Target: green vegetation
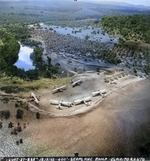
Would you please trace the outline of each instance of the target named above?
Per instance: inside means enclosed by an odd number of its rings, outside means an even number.
[[[0,46],[3,46],[4,45],[1,39],[0,40]]]
[[[39,119],[40,117],[40,115],[38,111],[36,114],[36,118]]]
[[[134,40],[135,42],[138,40],[142,40],[143,42],[150,43],[150,27],[149,29],[150,23],[150,16],[145,14],[143,15],[136,14],[134,15],[114,16],[106,16],[102,18],[101,22],[100,22],[104,29],[106,31],[110,34],[114,35],[115,34],[119,34],[123,36],[126,40]]]
[[[13,77],[13,79],[11,79],[11,77],[6,76],[8,75],[3,75],[3,77],[1,77],[0,82],[0,90],[5,91],[7,93],[15,93],[24,92],[28,92],[32,90],[37,90],[46,88],[50,90],[52,90],[54,85],[63,86],[65,84],[66,84],[70,83],[71,79],[70,77],[64,78],[60,78],[58,77],[57,79],[41,78],[37,80],[34,80],[30,81],[21,79],[17,77]]]
[[[139,15],[135,14],[137,15],[117,16],[105,16],[100,22],[103,27],[104,31],[108,32],[108,33],[113,35],[118,34],[116,35],[121,35],[119,39],[119,44],[114,47],[113,48],[112,52],[117,53],[120,58],[124,58],[124,62],[126,57],[126,65],[128,68],[132,68],[133,72],[133,73],[137,75],[139,69],[147,75],[148,75],[150,74],[150,44],[147,43],[150,43],[150,27],[149,29],[150,23],[150,16],[148,15]]]
[[[32,47],[33,46],[37,46],[42,44],[43,43],[36,41],[28,39],[31,38],[30,31],[31,33],[31,29],[29,29],[26,25],[16,24],[4,24],[3,27],[4,30],[12,34],[13,34],[16,39],[17,40],[24,44],[24,45],[28,45]],[[1,45],[1,40],[0,43]]]
[[[146,61],[146,63],[143,67],[143,71],[148,75],[150,74],[150,48],[146,47],[144,49],[143,47],[142,53],[143,51],[143,55]]]
[[[30,33],[30,31],[27,27],[19,25],[19,24],[12,25],[12,24],[7,25],[3,25],[3,30],[0,30],[0,38],[1,36],[0,43],[0,70],[3,74],[4,72],[9,76],[14,77],[18,77],[25,80],[30,80],[37,79],[42,76],[42,77],[46,77],[51,78],[56,76],[58,72],[59,66],[58,64],[54,66],[50,65],[52,64],[46,65],[47,64],[43,63],[42,56],[44,49],[38,46],[41,45],[41,42],[37,42],[29,39],[31,37],[29,33]],[[18,59],[18,55],[20,47],[18,41],[21,41],[23,44],[31,46],[35,46],[34,51],[31,56],[33,60],[33,65],[35,65],[35,69],[34,70],[30,70],[25,72],[24,69],[19,69],[15,66],[14,65]],[[14,80],[14,84],[16,83]],[[55,76],[52,75],[55,74]]]
[[[67,2],[60,1],[59,4],[54,1],[49,2],[44,1],[38,2],[32,1],[28,1],[28,4],[23,1],[15,2],[16,1],[11,2],[7,2],[3,1],[4,2],[0,2],[0,25],[7,24],[14,24],[18,23],[23,24],[32,24],[40,22],[45,22],[53,24],[58,24],[58,23],[66,26],[66,25],[68,21],[71,26],[73,22],[88,19],[96,17],[96,18],[100,18],[103,16],[97,11],[91,10],[90,11],[89,6],[84,7],[83,8],[84,4],[76,5],[75,3],[77,2]]]
[[[0,111],[0,118],[8,119],[10,116],[10,111],[8,110],[4,110],[6,111]]]
[[[85,38],[85,40],[87,40],[91,37],[87,35],[86,35]]]
[[[17,41],[13,35],[13,34],[10,33],[5,31],[0,30],[1,43],[0,48],[0,70],[2,70],[7,71],[11,69],[13,65],[17,60],[18,59],[18,55],[20,47],[19,43]]]
[[[19,109],[17,111],[16,118],[18,119],[22,119],[23,118],[23,114],[24,114],[23,110]]]
[[[6,85],[9,87],[5,90],[11,91],[13,85],[20,86],[27,81],[32,80],[37,80],[42,77],[45,78],[56,78],[58,74],[59,64],[52,66],[51,64],[51,60],[48,56],[48,64],[43,62],[42,57],[43,50],[40,46],[42,42],[38,42],[28,39],[32,37],[31,36],[30,32],[32,29],[27,28],[27,25],[42,22],[49,24],[64,26],[71,26],[73,27],[78,26],[99,25],[99,19],[103,17],[103,15],[116,15],[119,13],[123,14],[119,10],[115,11],[110,10],[109,7],[107,9],[98,4],[84,3],[80,3],[80,5],[75,5],[74,1],[68,3],[60,2],[58,6],[55,2],[50,3],[45,1],[36,3],[30,1],[27,5],[24,1],[14,2],[4,2],[0,2],[0,77],[4,78],[4,75],[11,79],[11,83],[8,81],[11,85]],[[143,15],[134,15],[132,16],[117,16],[113,17],[107,16],[103,18],[101,22],[104,27],[104,29],[113,34],[117,33],[122,34],[127,41],[123,45],[130,45],[137,46],[140,42],[137,40],[142,40],[145,42],[149,42],[149,16]],[[25,72],[23,69],[19,69],[13,65],[17,60],[20,47],[18,41],[25,45],[34,46],[34,51],[31,57],[35,66],[35,70],[30,70]],[[99,44],[95,43],[97,47],[95,50],[95,45],[91,45],[92,49],[90,47],[84,50],[91,53],[91,56],[103,59],[111,63],[117,64],[121,62],[121,60],[115,51],[111,50],[107,47],[102,48]],[[149,69],[148,65],[145,65],[144,70],[145,72],[149,73]],[[36,84],[34,89],[40,88]],[[88,41],[89,37],[87,36],[84,38]],[[17,91],[21,90],[23,89],[18,87]],[[96,34],[95,30],[92,34]]]
[[[105,62],[108,62],[113,64],[117,64],[116,65],[122,62],[121,61],[121,60],[118,55],[115,51],[110,49],[108,45],[99,43],[99,42],[90,41],[92,45],[92,48],[89,49],[89,45],[87,48],[85,48],[87,52],[90,52],[93,58],[94,57],[107,61]]]
[[[34,50],[32,54],[31,53],[31,57],[33,60],[33,64],[35,67],[36,68],[31,70],[25,71],[24,70],[19,68],[19,70],[16,66],[12,66],[7,70],[6,71],[7,76],[13,77],[12,78],[12,83],[15,84],[22,84],[23,80],[36,80],[40,78],[38,77],[51,78],[56,78],[57,75],[58,77],[59,64],[57,64],[53,66],[51,65],[51,61],[47,64],[44,63],[42,59],[43,50],[45,50],[42,48],[37,46]],[[14,77],[17,77],[21,79],[17,79]]]
[[[12,33],[15,37],[17,40],[22,41],[31,37],[29,33],[29,31],[28,27],[24,26],[25,25],[15,24],[4,24],[3,27],[6,31]]]
[[[128,40],[124,42],[125,47],[126,46],[129,46],[131,48],[138,48],[136,47],[140,46],[140,42],[137,42],[136,40],[136,42],[132,40]]]
[[[35,72],[31,75],[33,76],[34,73],[35,75],[35,79],[37,75],[38,77],[38,75],[46,78],[55,78],[55,77],[58,73],[59,68],[60,64],[57,63],[56,65],[52,66],[51,63],[51,58],[47,57],[48,59],[48,64],[45,64],[42,59],[42,56],[44,49],[40,47],[36,47],[33,52],[30,56],[31,57],[33,61],[33,65],[35,66],[35,70],[30,70]]]
[[[144,72],[148,75],[150,74],[150,65],[145,65],[143,68]]]
[[[76,27],[80,27],[91,26],[95,23],[93,23],[93,19],[88,19],[90,18],[86,19],[76,20],[65,21],[67,20],[59,21],[52,21],[48,22],[50,21],[46,22],[45,23],[45,24],[50,25],[54,25],[64,27],[73,27],[71,28]]]
[[[115,73],[113,70],[107,70],[103,73],[106,75],[111,75]]]
[[[135,13],[139,14],[143,13],[147,13],[147,12],[144,8],[144,11],[139,11],[139,8],[134,7],[134,11],[129,7],[118,6],[98,3],[94,4],[95,3],[81,2],[67,1],[62,1],[56,2],[58,1],[49,1],[27,1],[29,2],[21,1],[0,1],[0,25],[3,26],[3,24],[16,24],[18,23],[22,25],[30,24],[34,24],[40,22],[48,23],[61,26],[73,26],[85,24],[87,19],[96,19],[94,23],[98,25],[98,19],[100,19],[105,15],[114,15],[131,14]]]
[[[25,72],[24,70],[20,69],[19,69],[15,66],[14,65],[18,59],[18,55],[20,47],[19,43],[18,42],[15,37],[17,37],[17,35],[15,35],[15,32],[9,33],[12,31],[8,30],[9,31],[4,30],[0,30],[1,43],[0,50],[0,70],[3,74],[5,72],[7,75],[12,77],[17,76],[21,78],[25,78],[26,77]],[[29,73],[30,72],[26,73],[29,74]]]
[[[117,64],[121,63],[121,59],[118,57],[117,53],[112,50],[107,50],[109,51],[105,52],[104,57],[104,59],[110,63],[117,65]]]
[[[112,49],[112,51],[114,51],[122,61],[125,65],[127,67],[131,70],[133,74],[138,75],[138,72],[141,77],[141,72],[146,74],[147,75],[149,75],[150,73],[150,48],[145,46],[141,46],[127,45],[115,45]],[[141,71],[139,72],[137,71]]]

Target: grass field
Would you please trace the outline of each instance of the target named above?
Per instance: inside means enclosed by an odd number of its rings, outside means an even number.
[[[135,47],[140,45],[140,42],[138,41],[131,40],[127,40],[124,44],[128,46]]]
[[[49,90],[53,89],[53,86],[57,84],[57,86],[60,86],[70,83],[71,77],[63,78],[50,79],[46,78],[41,78],[38,80],[29,81],[25,81],[16,77],[15,76],[12,80],[10,77],[4,77],[0,79],[0,89],[3,89],[5,92],[10,93],[15,91],[15,93],[17,93],[22,92],[20,91],[27,92],[32,90],[47,89],[51,89]]]
[[[131,47],[150,47],[150,44],[141,42],[141,41],[128,40],[123,44],[128,46]]]

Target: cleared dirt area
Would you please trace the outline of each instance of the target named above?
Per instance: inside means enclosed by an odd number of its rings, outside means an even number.
[[[81,114],[75,116],[63,117],[50,117],[42,116],[39,120],[35,119],[34,113],[27,113],[24,119],[18,121],[22,124],[26,121],[30,122],[25,129],[17,136],[11,136],[8,132],[10,131],[6,130],[5,135],[0,135],[6,138],[6,135],[8,135],[7,139],[12,139],[12,143],[19,138],[23,138],[24,144],[17,146],[14,144],[11,148],[7,145],[4,149],[9,149],[5,156],[24,156],[73,156],[75,152],[79,152],[79,156],[141,156],[140,148],[145,144],[149,143],[150,125],[150,117],[149,119],[150,111],[150,101],[149,97],[150,85],[150,80],[145,80],[139,82],[133,83],[121,89],[116,91],[111,94],[104,100],[100,106],[95,109],[91,110],[89,113]],[[15,122],[17,123],[18,120],[13,120],[10,118],[7,122],[11,120]],[[5,127],[6,121],[4,121],[4,129],[8,129]],[[3,129],[2,127],[1,133]]]
[[[150,122],[149,116],[150,112],[150,102],[148,94],[150,88],[150,84],[149,80],[133,84],[131,84],[123,88],[107,97],[100,106],[89,113],[79,115],[66,118],[61,117],[59,118],[43,119],[39,120],[38,126],[36,126],[36,122],[32,123],[29,128],[29,131],[36,131],[36,135],[32,134],[32,143],[34,143],[34,147],[39,147],[39,152],[34,154],[40,156],[73,156],[74,152],[79,152],[79,156],[114,156],[133,156],[141,155],[139,150],[142,145],[147,143],[149,140],[150,128],[149,130]]]
[[[131,82],[138,81],[142,80],[143,79],[130,75],[126,75],[122,76],[122,72],[123,74],[125,72],[119,71],[118,70],[113,73],[114,74],[108,75],[103,74],[105,73],[104,71],[99,73],[91,72],[89,73],[87,72],[83,74],[79,74],[73,78],[75,79],[71,80],[74,82],[78,80],[82,80],[81,84],[74,87],[73,88],[71,84],[67,84],[66,90],[53,94],[52,95],[52,90],[47,90],[43,89],[36,92],[35,91],[35,95],[40,96],[40,101],[38,106],[31,102],[34,105],[41,110],[44,110],[46,115],[47,114],[53,116],[69,116],[77,114],[84,113],[90,110],[100,104],[105,98],[104,99],[101,95],[94,97],[92,97],[92,92],[94,92],[98,90],[101,90],[106,89],[107,92],[106,97],[112,92],[117,90],[131,83]],[[76,100],[85,98],[86,97],[91,97],[90,105],[88,106],[83,103],[78,105],[74,105],[71,107],[61,106],[60,110],[57,105],[50,104],[49,100],[53,100],[64,101],[73,102]],[[31,108],[31,110],[37,112],[37,109]],[[107,84],[105,80],[109,81]]]
[[[36,113],[24,110],[24,116],[22,120],[16,120],[15,117],[17,109],[14,102],[10,102],[7,104],[0,103],[1,109],[9,109],[11,112],[11,117],[7,120],[3,120],[3,126],[0,132],[1,137],[0,154],[2,156],[74,156],[74,152],[78,152],[80,157],[81,156],[141,156],[141,153],[147,155],[141,151],[142,147],[150,143],[150,117],[149,119],[150,111],[150,101],[149,97],[150,85],[150,80],[144,80],[140,81],[141,79],[134,76],[128,75],[117,80],[116,79],[117,84],[104,83],[104,78],[112,78],[112,75],[104,75],[104,73],[100,73],[100,75],[93,73],[86,73],[73,78],[76,79],[82,78],[83,82],[82,85],[72,88],[69,84],[67,90],[62,93],[52,94],[50,90],[40,90],[34,93],[41,96],[39,108],[43,109],[48,112],[52,112],[58,115],[71,114],[73,116],[61,117],[52,117],[49,115],[40,115],[40,119],[36,119]],[[91,106],[82,105],[70,107],[72,108],[63,107],[63,110],[58,110],[56,106],[49,104],[49,99],[55,98],[72,101],[81,97],[91,95],[91,91],[106,88],[107,91],[112,91],[101,103],[95,106],[97,99],[103,99],[101,96],[93,97],[91,102]],[[29,123],[23,131],[16,136],[10,135],[11,129],[8,129],[8,124],[11,120],[15,125],[20,121],[21,127],[25,123]],[[16,145],[16,140],[23,138],[23,144]],[[114,74],[119,74],[115,72]]]

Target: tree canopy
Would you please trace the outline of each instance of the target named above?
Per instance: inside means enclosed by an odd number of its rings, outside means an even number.
[[[16,61],[17,61],[18,57],[18,55],[20,47],[19,43],[17,41],[13,35],[13,34],[10,33],[5,31],[0,30],[0,38],[1,36],[0,45],[0,70],[2,70],[6,69],[11,68]]]
[[[150,43],[150,27],[149,29],[150,23],[150,16],[148,15],[142,14],[144,15],[136,14],[131,16],[132,15],[114,16],[106,16],[102,18],[101,22],[100,22],[104,29],[106,31],[111,34],[115,33],[117,34],[121,34],[124,38],[128,39],[141,40],[147,43]]]

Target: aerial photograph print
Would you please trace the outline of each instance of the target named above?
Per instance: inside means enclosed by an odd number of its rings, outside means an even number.
[[[0,0],[0,160],[4,160],[4,157],[106,157],[150,158],[150,0]]]

